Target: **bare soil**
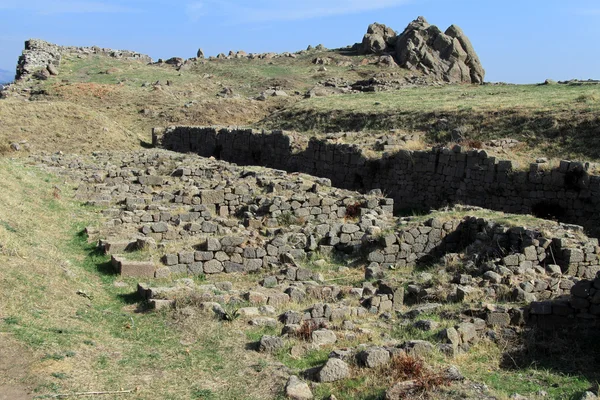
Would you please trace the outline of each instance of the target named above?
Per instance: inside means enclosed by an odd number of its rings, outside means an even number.
[[[12,339],[9,334],[4,333],[0,333],[0,400],[24,400],[33,398],[32,391],[30,384],[30,368],[33,358],[29,351]]]

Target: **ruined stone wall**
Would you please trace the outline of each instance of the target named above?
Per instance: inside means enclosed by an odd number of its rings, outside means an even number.
[[[528,308],[529,318],[529,322],[538,326],[546,328],[554,328],[558,326],[587,324],[591,325],[593,324],[598,325],[598,319],[600,315],[600,273],[594,279],[582,280],[573,285],[570,291],[570,296],[566,296],[556,299],[531,303]]]
[[[173,127],[165,130],[155,129],[155,144],[166,149],[182,152],[193,152],[205,157],[209,156],[243,165],[259,165],[289,171],[296,171],[330,179],[335,187],[366,191],[378,188],[394,199],[396,210],[415,208],[438,208],[446,205],[463,204],[483,207],[500,211],[556,218],[565,222],[580,224],[596,235],[600,218],[600,177],[589,175],[586,166],[579,162],[563,161],[557,169],[544,170],[537,164],[532,164],[525,170],[518,170],[513,162],[498,160],[482,150],[466,150],[457,145],[454,149],[440,148],[427,151],[401,151],[379,159],[367,159],[357,146],[333,143],[313,138],[306,145],[295,143],[291,135],[276,131],[269,133],[244,129],[222,129],[211,127]]]
[[[151,57],[140,53],[126,50],[117,50],[105,48],[100,48],[96,46],[90,47],[61,46],[37,39],[30,39],[25,42],[25,48],[19,58],[16,73],[16,79],[18,80],[41,70],[49,69],[49,74],[57,75],[63,55],[68,54],[88,55],[95,54],[109,57],[136,60],[148,63],[152,62]]]

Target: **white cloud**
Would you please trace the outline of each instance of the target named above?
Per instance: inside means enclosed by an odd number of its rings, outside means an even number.
[[[47,15],[51,14],[88,13],[124,13],[137,12],[138,10],[134,8],[117,4],[113,4],[108,2],[96,1],[74,0],[56,0],[52,1],[36,0],[32,0],[25,2],[10,0],[0,0],[0,10],[9,10],[30,11],[39,14]]]
[[[352,14],[389,8],[410,3],[413,0],[305,0],[301,1],[287,0],[256,0],[245,2],[239,2],[215,0],[205,0],[189,3],[187,7],[188,16],[195,21],[203,16],[219,17],[230,23],[303,20],[338,15]],[[249,5],[243,3],[251,3]]]

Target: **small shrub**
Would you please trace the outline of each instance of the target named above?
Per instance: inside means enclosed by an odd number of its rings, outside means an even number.
[[[294,334],[297,338],[306,341],[310,341],[312,336],[313,331],[323,328],[326,328],[326,324],[322,323],[318,324],[311,320],[303,322],[299,329]]]
[[[469,139],[468,140],[464,140],[461,144],[466,147],[472,149],[482,149],[484,145],[484,144],[481,140]]]
[[[357,203],[347,205],[346,207],[346,211],[345,216],[347,219],[355,219],[359,217],[360,215],[360,211],[362,206],[359,202],[355,202]]]
[[[222,319],[223,321],[232,322],[236,320],[240,317],[240,314],[238,308],[234,308],[229,306],[224,308],[224,312],[222,315]]]

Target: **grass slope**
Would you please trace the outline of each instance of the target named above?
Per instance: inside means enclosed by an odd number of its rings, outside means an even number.
[[[120,123],[101,112],[89,107],[82,106],[75,102],[27,102],[12,100],[5,100],[0,103],[0,151],[8,151],[8,144],[26,141],[32,151],[88,152],[100,149],[131,149],[139,147],[140,141],[145,137],[140,137],[123,127]]]
[[[467,139],[484,141],[501,138],[513,138],[525,142],[524,152],[554,157],[600,160],[600,149],[598,145],[600,100],[600,85],[520,85],[476,86],[454,85],[438,87],[419,87],[387,92],[367,93],[305,99],[282,111],[272,115],[262,122],[271,127],[311,132],[320,131],[363,131],[374,132],[394,129],[423,132],[429,144],[451,142],[450,130],[463,127]],[[443,127],[438,126],[441,119],[447,120]]]
[[[599,131],[600,85],[582,83],[542,85],[452,85],[432,87],[414,87],[384,92],[333,95],[305,99],[303,94],[323,81],[352,82],[374,78],[400,81],[407,72],[398,68],[387,68],[367,63],[364,56],[348,56],[332,51],[306,54],[296,58],[211,60],[187,64],[179,70],[167,65],[148,65],[138,62],[98,56],[64,56],[60,75],[41,82],[32,81],[19,84],[32,89],[32,100],[44,100],[34,106],[23,106],[22,114],[15,110],[21,106],[5,101],[0,102],[0,119],[11,125],[0,132],[0,144],[7,138],[35,136],[45,145],[41,138],[78,133],[81,143],[97,143],[105,147],[139,139],[148,142],[152,127],[174,125],[215,125],[260,127],[294,130],[310,133],[349,131],[364,131],[366,136],[387,133],[391,130],[425,133],[423,146],[450,142],[452,129],[461,127],[467,139],[479,141],[509,137],[525,142],[522,147],[512,151],[532,157],[543,157],[600,160]],[[268,88],[278,88],[286,91],[290,97],[272,97],[260,102],[256,97]],[[51,129],[33,125],[26,116],[41,114]],[[70,111],[53,110],[53,104],[60,108],[70,103],[85,117],[78,117]],[[331,59],[325,70],[311,62],[318,57]],[[100,140],[97,132],[107,127],[114,140]],[[56,140],[64,147],[77,147],[66,140]],[[224,89],[230,89],[234,95],[219,96]],[[79,130],[70,128],[84,126]]]

